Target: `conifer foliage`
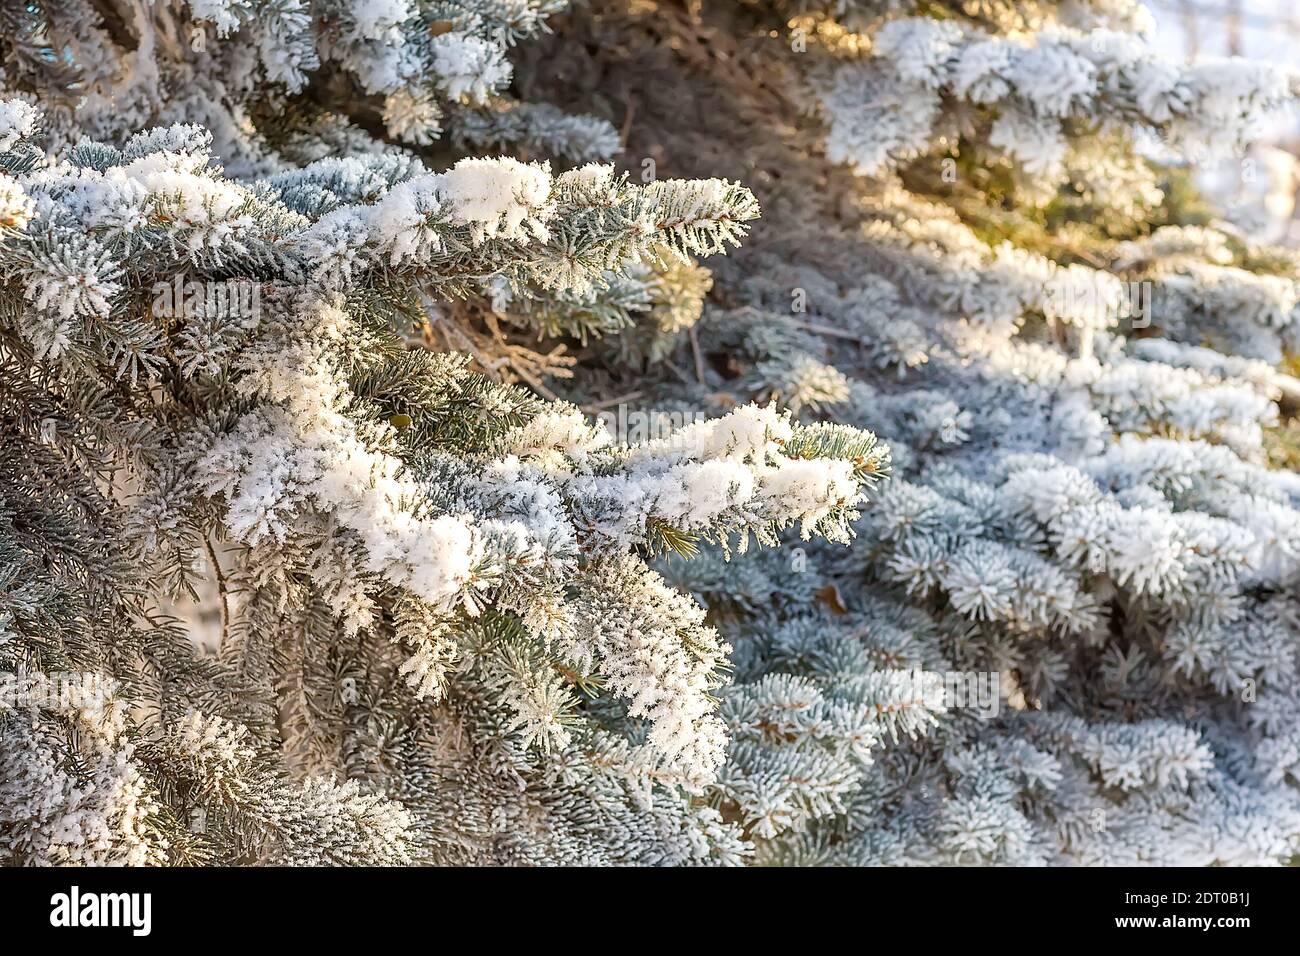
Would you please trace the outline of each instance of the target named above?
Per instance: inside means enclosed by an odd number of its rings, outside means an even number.
[[[1068,4],[712,3],[698,9],[603,0],[566,10],[563,0],[73,0],[0,4],[0,861],[10,864],[1249,864],[1287,862],[1300,848],[1300,480],[1275,448],[1299,393],[1284,369],[1300,351],[1300,260],[1204,214],[1177,163],[1243,147],[1300,88],[1285,72],[1237,61],[1176,64],[1151,53],[1147,12],[1126,0]],[[629,433],[627,408],[654,426]]]

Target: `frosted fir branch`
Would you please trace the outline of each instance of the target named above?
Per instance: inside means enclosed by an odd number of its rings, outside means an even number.
[[[621,147],[618,133],[607,121],[594,117],[568,115],[548,104],[513,103],[502,101],[491,103],[482,108],[453,110],[454,123],[452,137],[459,147],[500,152],[506,149],[530,153],[539,153],[579,163],[606,162],[612,160]]]
[[[417,509],[422,494],[397,457],[373,449],[383,445],[383,431],[368,434],[351,422],[342,411],[351,397],[331,366],[325,349],[348,333],[348,318],[337,308],[322,307],[313,318],[315,339],[245,356],[244,393],[277,403],[247,414],[196,461],[196,477],[208,495],[222,495],[228,501],[225,522],[232,535],[253,545],[268,539],[285,542],[306,509],[318,509],[361,540],[366,555],[364,568],[404,586],[435,607],[450,604],[467,585],[481,552],[470,521],[459,515],[420,516]]]
[[[185,778],[191,787],[191,799],[201,809],[203,829],[229,826],[241,832],[249,853],[262,862],[303,865],[408,865],[410,817],[399,804],[380,795],[364,793],[355,780],[340,785],[316,777],[298,785],[277,778],[254,749],[247,729],[218,717],[192,712],[178,721],[161,741],[148,745],[144,752],[146,761],[166,761],[169,771]]]
[[[19,143],[30,138],[35,134],[39,124],[40,114],[38,109],[27,101],[17,98],[6,100],[0,111],[0,152],[8,152],[14,149]]]
[[[1068,147],[1065,118],[1101,114],[1122,123],[1137,123],[1163,130],[1174,144],[1193,151],[1239,147],[1257,135],[1263,118],[1295,96],[1295,79],[1281,71],[1239,59],[1213,61],[1187,68],[1159,57],[1133,35],[1109,30],[1046,29],[1030,39],[998,37],[952,20],[907,17],[887,21],[872,34],[871,57],[840,69],[823,99],[831,127],[827,150],[832,160],[851,163],[862,175],[875,175],[932,150],[942,110],[941,98],[947,96],[993,112],[989,143],[1013,158],[1032,176],[1055,180],[1063,175]]]
[[[462,457],[429,446],[414,469],[402,444],[398,414],[378,420],[357,387],[382,372],[365,356],[376,340],[343,308],[371,274],[409,282],[467,254],[479,258],[467,271],[515,269],[533,276],[549,254],[550,224],[575,218],[591,229],[614,208],[600,255],[607,269],[675,238],[683,250],[712,248],[714,233],[734,240],[738,228],[726,213],[749,193],[669,183],[650,193],[614,179],[608,166],[551,179],[547,167],[508,160],[468,160],[432,176],[392,157],[369,163],[332,160],[251,188],[226,180],[210,165],[205,131],[188,126],[142,134],[119,150],[82,148],[79,168],[57,167],[29,178],[46,232],[22,234],[35,253],[6,261],[26,279],[32,315],[51,315],[66,327],[30,333],[46,361],[72,354],[92,361],[104,325],[123,337],[136,328],[137,290],[156,276],[241,261],[260,276],[261,310],[223,335],[202,335],[203,314],[174,310],[138,327],[150,336],[133,359],[145,372],[109,368],[104,374],[134,385],[165,368],[212,397],[229,417],[218,427],[188,419],[180,449],[151,451],[152,477],[171,476],[186,504],[265,564],[244,570],[254,590],[277,583],[291,593],[307,580],[343,634],[355,636],[378,629],[388,596],[405,594],[422,608],[415,617],[399,611],[397,637],[412,655],[398,669],[417,694],[437,700],[459,651],[456,631],[491,607],[518,620],[531,647],[553,646],[600,678],[651,721],[647,758],[668,765],[681,785],[700,786],[715,773],[723,745],[710,694],[717,653],[699,656],[712,641],[698,616],[664,587],[645,584],[645,597],[667,609],[637,608],[645,627],[658,630],[663,655],[676,655],[676,670],[640,657],[635,634],[610,632],[610,617],[583,610],[596,600],[625,610],[624,595],[600,592],[579,566],[579,503],[563,499],[547,476],[509,457],[479,458],[472,478]],[[495,675],[483,675],[518,715],[505,733],[552,751],[568,746],[564,730],[548,731],[569,695],[549,663],[528,669],[523,645],[499,658]],[[336,814],[340,828],[366,801],[354,791],[316,789],[320,814]],[[453,365],[430,359],[416,372],[435,390],[454,378],[462,389],[483,391]],[[661,209],[677,216],[661,229],[646,219]],[[97,286],[84,278],[102,265],[108,278]],[[849,467],[842,494],[857,494]],[[165,514],[142,503],[138,516]],[[575,605],[566,587],[587,595]]]
[[[464,510],[434,515],[430,487],[421,482],[384,446],[392,437],[350,421],[344,410],[354,403],[328,355],[350,335],[349,321],[339,308],[315,306],[316,312],[296,316],[286,334],[242,358],[243,393],[271,403],[245,415],[232,430],[196,452],[195,476],[205,494],[223,500],[226,528],[238,541],[289,545],[307,529],[357,542],[357,570],[413,592],[437,614],[459,610],[476,617],[485,603],[499,601],[519,612],[532,635],[630,701],[630,714],[649,719],[648,749],[690,787],[710,780],[721,759],[723,739],[710,694],[723,648],[703,623],[700,609],[675,595],[631,557],[614,563],[592,532],[624,549],[646,540],[654,518],[698,534],[725,536],[735,515],[745,515],[743,529],[767,538],[767,528],[802,520],[805,532],[834,533],[859,497],[859,485],[880,471],[882,456],[870,436],[844,428],[799,429],[775,412],[751,407],[656,443],[610,452],[608,435],[572,410],[542,413],[500,439],[498,461],[461,492]],[[543,668],[538,680],[521,681],[519,657],[497,678],[524,737],[562,750],[569,740],[562,728],[546,730],[565,709],[563,690]],[[575,574],[566,552],[577,542],[593,565],[568,583],[577,603],[544,607],[545,592],[509,596],[513,574]],[[428,636],[407,635],[416,655],[403,668],[422,691],[437,693],[443,658],[454,652],[438,636],[444,625],[433,619]],[[364,579],[327,583],[334,610],[351,629],[364,626]],[[617,518],[622,531],[590,523],[616,493],[641,509]],[[723,474],[716,503],[698,492]]]
[[[944,709],[942,684],[936,674],[928,681],[904,672],[872,671],[837,675],[825,682],[774,672],[729,693],[722,711],[733,737],[729,760],[716,787],[721,797],[738,805],[749,829],[757,838],[768,840],[791,828],[807,826],[810,821],[846,811],[850,796],[860,790],[862,768],[873,761],[872,751],[890,738],[897,742],[900,729],[910,737],[926,731]]]
[[[600,537],[622,545],[644,543],[657,523],[687,534],[722,540],[737,532],[743,551],[751,534],[764,544],[775,543],[774,531],[798,522],[806,539],[815,533],[833,540],[846,540],[848,522],[862,499],[860,487],[884,471],[885,453],[870,436],[850,429],[817,428],[801,429],[774,409],[748,405],[719,419],[687,426],[669,436],[616,452],[606,465],[593,469],[583,464],[609,441],[605,434],[590,434],[571,416],[541,419],[505,441],[505,448],[547,470],[573,502],[582,524]],[[545,421],[549,434],[539,433]]]
[[[22,276],[27,293],[39,308],[28,320],[31,340],[43,354],[59,355],[89,334],[87,320],[117,310],[122,288],[117,274],[177,268],[173,253],[182,248],[193,267],[222,267],[247,256],[271,262],[288,277],[308,276],[338,289],[373,274],[387,281],[435,280],[464,292],[468,276],[504,272],[518,289],[539,286],[580,298],[671,243],[700,255],[734,241],[744,231],[741,220],[757,214],[748,191],[710,186],[712,201],[680,205],[698,192],[692,183],[661,183],[652,195],[614,178],[610,167],[590,167],[552,179],[546,166],[508,160],[464,160],[445,173],[420,175],[419,166],[392,156],[373,161],[329,160],[272,178],[273,195],[226,180],[209,164],[207,133],[194,126],[177,127],[135,136],[122,151],[80,149],[80,169],[28,178],[10,189],[13,224],[25,226],[42,203],[49,203],[26,235],[31,252]]]
[[[1105,784],[1126,790],[1174,785],[1184,789],[1212,767],[1212,753],[1192,728],[1177,726],[1164,721],[1152,721],[1127,725],[1115,724],[1089,725],[1078,719],[1043,717],[1032,723],[1031,738],[1047,748],[1075,755],[1089,764],[1101,777]]]
[[[157,117],[199,119],[216,130],[224,159],[241,169],[267,171],[282,163],[271,143],[284,137],[279,122],[294,128],[303,104],[292,100],[326,75],[344,77],[360,91],[382,97],[389,136],[422,146],[442,134],[440,118],[456,104],[484,105],[506,88],[513,71],[506,54],[514,42],[545,30],[547,18],[565,5],[562,1],[504,5],[486,2],[417,4],[408,1],[336,0],[318,7],[295,0],[252,3],[241,0],[196,0],[153,12],[142,21],[112,6],[96,11],[80,5],[67,12],[26,11],[31,36],[43,36],[64,53],[55,64],[35,59],[16,79],[49,106],[57,137],[71,145],[83,131],[119,142]],[[239,77],[237,83],[217,80],[223,71]],[[58,91],[81,90],[76,103]],[[343,107],[363,111],[361,99]]]
[[[100,741],[76,752],[79,768],[69,768],[67,737],[48,724],[25,727],[8,717],[3,728],[4,747],[0,759],[4,783],[0,785],[0,846],[7,858],[45,865],[157,865],[166,861],[166,842],[156,818],[160,807],[153,789],[134,759],[131,745]]]
[[[660,576],[635,559],[627,556],[595,561],[581,595],[573,643],[562,649],[565,656],[590,656],[601,661],[599,671],[609,691],[628,701],[629,716],[649,720],[645,754],[686,788],[695,792],[713,779],[725,756],[726,736],[712,693],[721,683],[718,671],[730,649],[704,621],[704,610],[690,598],[667,587]]]
[[[713,254],[737,242],[745,231],[744,222],[757,216],[757,207],[747,189],[717,181],[702,183],[670,181],[638,189],[615,177],[611,166],[588,165],[552,180],[548,164],[522,164],[510,159],[461,161],[452,170],[399,183],[374,206],[337,209],[326,214],[302,235],[299,244],[315,277],[338,284],[379,262],[408,272],[454,261],[465,245],[479,247],[494,239],[515,241],[526,253],[508,274],[516,284],[534,281],[545,290],[568,290],[580,296],[603,281],[604,274],[668,247],[684,256]],[[466,239],[448,227],[468,226]]]

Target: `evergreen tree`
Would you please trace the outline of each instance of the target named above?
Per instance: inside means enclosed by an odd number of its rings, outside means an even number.
[[[802,421],[865,427],[889,443],[893,474],[857,523],[851,551],[811,543],[803,551],[668,562],[667,577],[701,597],[736,654],[723,708],[732,743],[711,799],[742,826],[759,862],[807,864],[1256,864],[1291,860],[1300,836],[1295,751],[1300,530],[1295,461],[1277,453],[1298,392],[1283,368],[1298,349],[1295,253],[1261,246],[1209,214],[1188,190],[1189,163],[1208,162],[1210,146],[1233,151],[1293,95],[1293,80],[1275,70],[1231,59],[1184,66],[1157,58],[1141,39],[1146,13],[1128,4],[864,4],[755,4],[663,19],[633,16],[574,27],[580,40],[537,56],[583,60],[582,49],[615,50],[647,74],[625,156],[663,156],[665,172],[732,176],[754,185],[765,214],[745,248],[716,268],[713,296],[673,368],[580,375],[591,400],[636,388],[651,407],[720,407],[775,400]],[[673,51],[695,48],[688,35],[719,46],[690,64],[696,76],[673,82]],[[599,105],[537,75],[530,90],[574,109]],[[700,101],[696,114],[665,105]],[[710,90],[684,96],[683,82]]]
[[[1285,73],[1235,60],[1180,66],[1150,51],[1146,11],[1133,3],[715,3],[696,9],[599,1],[566,14],[559,0],[215,0],[146,4],[75,1],[0,5],[0,701],[0,857],[9,863],[595,864],[1284,863],[1300,849],[1300,485],[1284,444],[1298,391],[1284,370],[1300,349],[1300,259],[1216,221],[1189,191],[1186,161],[1242,146],[1300,87]]]

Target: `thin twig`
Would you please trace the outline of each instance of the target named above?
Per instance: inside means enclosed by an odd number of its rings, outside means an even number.
[[[636,101],[628,97],[625,101],[627,109],[619,132],[620,142],[621,146],[626,149],[629,138],[633,120],[636,110]]]
[[[216,554],[209,538],[205,533],[203,541],[209,560],[212,567],[220,598],[222,627],[220,644],[224,647],[229,632],[230,622],[230,614],[226,581]]]
[[[593,414],[606,408],[618,405],[642,397],[645,391],[638,390],[597,402],[589,403],[582,406],[583,410],[589,414]]]
[[[688,328],[688,335],[692,350],[696,375],[698,380],[701,385],[705,384],[706,377],[704,364],[702,355],[695,326],[693,325]]]

